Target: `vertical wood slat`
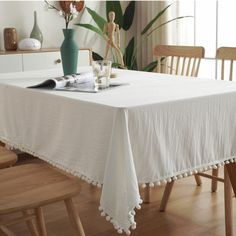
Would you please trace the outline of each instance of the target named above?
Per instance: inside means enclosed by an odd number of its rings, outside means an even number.
[[[183,77],[185,68],[186,57],[183,57],[182,69],[181,74]]]
[[[172,56],[171,59],[170,72],[170,74],[173,74],[173,68],[174,70],[173,66],[174,60],[174,56]]]
[[[161,73],[161,57],[158,57],[157,62],[158,62],[157,69],[157,73]]]
[[[168,73],[168,59],[170,58],[166,57],[164,60],[165,62],[163,66],[163,73],[169,74]]]
[[[189,74],[191,63],[191,59],[193,58],[189,57],[189,59],[187,67],[186,76],[189,76]]]
[[[196,75],[193,75],[197,77],[198,75],[199,70],[200,66],[201,58],[198,58],[198,62],[195,74]]]
[[[195,57],[193,63],[192,67],[191,76],[194,76],[195,74],[195,67],[196,63],[196,59]]]
[[[230,71],[229,80],[232,81],[233,75],[233,60],[231,60],[230,63]]]
[[[178,74],[179,66],[180,57],[177,57],[176,71],[175,74],[177,75]]]
[[[224,80],[224,60],[222,60],[221,73],[221,80]]]

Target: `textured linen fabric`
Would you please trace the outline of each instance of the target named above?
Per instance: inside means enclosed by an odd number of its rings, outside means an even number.
[[[101,206],[102,215],[112,222],[116,229],[129,233],[130,227],[135,228],[134,213],[134,207],[139,208],[140,200],[138,183],[156,183],[168,181],[180,175],[190,175],[197,171],[205,170],[217,164],[221,165],[225,161],[234,159],[236,155],[236,83],[232,82],[204,79],[188,78],[152,73],[117,70],[118,77],[114,81],[130,84],[95,94],[45,90],[26,89],[26,87],[42,82],[50,76],[58,76],[57,72],[51,71],[11,74],[0,74],[0,139],[15,147],[19,148],[35,155],[58,167],[97,185],[102,185]],[[88,71],[92,68],[81,68],[81,71]]]

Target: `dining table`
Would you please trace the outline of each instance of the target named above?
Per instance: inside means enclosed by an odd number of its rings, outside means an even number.
[[[197,78],[146,72],[112,69],[117,78],[111,79],[111,83],[121,83],[115,88],[104,89],[96,93],[91,93],[67,91],[59,91],[52,89],[31,89],[27,87],[43,82],[47,79],[59,76],[61,72],[56,70],[33,71],[17,73],[0,74],[0,141],[37,157],[60,169],[101,188],[100,204],[99,209],[107,221],[111,222],[118,233],[130,234],[132,229],[136,229],[135,210],[141,208],[142,201],[139,191],[139,185],[147,185],[152,186],[159,185],[206,171],[219,166],[226,166],[233,189],[236,190],[235,162],[236,158],[236,83],[205,78]],[[80,67],[77,72],[87,72],[92,71],[92,67]],[[232,221],[232,217],[228,216],[227,221]],[[226,208],[231,207],[228,202]]]

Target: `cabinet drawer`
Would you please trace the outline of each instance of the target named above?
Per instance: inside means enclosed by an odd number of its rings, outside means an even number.
[[[62,69],[60,52],[45,52],[41,53],[31,53],[23,54],[23,70],[26,71],[37,70],[50,69],[54,69],[59,68],[57,69]]]
[[[22,56],[21,54],[18,54],[14,55],[1,55],[0,58],[0,73],[6,73],[17,72],[21,72],[22,70]]]

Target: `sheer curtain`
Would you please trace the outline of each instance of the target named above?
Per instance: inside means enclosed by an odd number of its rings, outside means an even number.
[[[153,56],[153,48],[158,44],[165,44],[188,45],[194,45],[194,0],[182,0],[180,1],[137,1],[136,28],[137,37],[138,53],[138,62],[140,67],[142,68],[150,63],[156,59]],[[148,23],[162,10],[170,4],[172,4],[153,26],[152,28],[161,24],[176,17],[183,16],[190,16],[170,23],[153,32],[150,36],[140,36],[141,32]]]

